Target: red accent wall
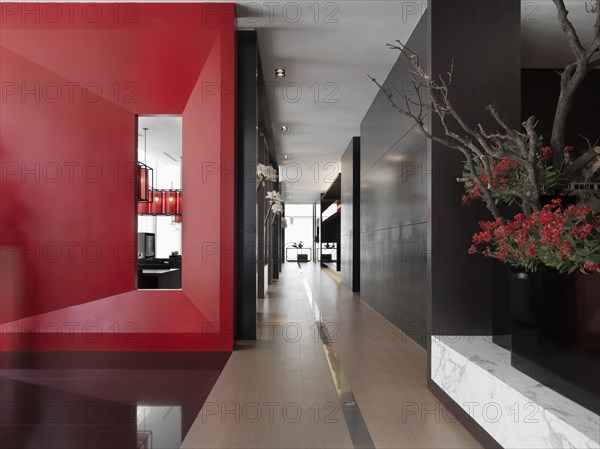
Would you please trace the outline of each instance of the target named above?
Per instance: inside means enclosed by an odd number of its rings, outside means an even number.
[[[57,4],[50,10],[46,4],[2,3],[0,133],[1,188],[0,193],[0,318],[3,349],[36,349],[36,344],[20,344],[17,336],[42,331],[49,320],[68,316],[82,327],[88,322],[110,327],[108,318],[119,321],[119,311],[145,307],[144,297],[152,298],[151,313],[144,313],[137,324],[142,340],[137,349],[231,350],[233,314],[233,254],[222,249],[233,249],[234,177],[221,169],[233,170],[234,144],[234,17],[233,4]],[[184,262],[182,292],[135,292],[135,257],[136,209],[133,177],[136,158],[136,115],[171,114],[183,115],[183,180],[186,193],[186,219],[182,229]],[[183,314],[171,323],[164,324],[165,311],[173,309],[175,302],[190,302],[199,314]],[[164,346],[157,342],[161,333],[177,334],[177,328],[185,328],[180,340]],[[184,341],[190,331],[214,337],[194,344]],[[92,349],[122,349],[118,342],[111,345],[108,340]],[[43,345],[43,349],[72,349],[64,345]],[[184,323],[199,316],[207,318],[201,322]]]

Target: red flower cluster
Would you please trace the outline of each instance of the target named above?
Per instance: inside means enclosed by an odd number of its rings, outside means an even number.
[[[480,223],[481,232],[474,235],[473,244],[469,250],[469,255],[479,252],[488,257],[492,257],[504,262],[530,269],[542,264],[557,268],[561,271],[571,271],[582,268],[588,271],[600,271],[599,259],[600,237],[600,215],[588,208],[573,205],[564,210],[561,206],[561,199],[555,199],[551,204],[544,207],[527,218],[522,214],[516,215],[512,221],[506,221],[500,218],[494,221]]]
[[[547,161],[548,160],[552,157],[552,148],[548,146],[544,147],[542,147],[539,149],[539,153],[543,159]]]
[[[500,160],[492,162],[490,169],[492,177],[491,183],[483,169],[479,171],[478,175],[484,185],[490,185],[494,188],[498,189],[507,188],[509,181],[509,177],[522,167],[520,163],[512,160],[508,157],[505,157]],[[462,195],[462,202],[466,204],[473,200],[481,198],[483,193],[480,187],[475,182],[471,181],[464,184],[468,194]]]

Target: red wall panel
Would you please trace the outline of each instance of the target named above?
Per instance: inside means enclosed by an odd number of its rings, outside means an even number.
[[[0,323],[33,317],[68,307],[70,319],[81,310],[80,321],[95,320],[88,308],[77,309],[78,305],[116,295],[123,301],[144,297],[145,292],[135,292],[135,188],[132,177],[135,166],[135,115],[182,114],[184,130],[183,154],[185,159],[183,178],[186,194],[186,222],[183,227],[184,262],[182,294],[212,323],[196,323],[199,333],[216,322],[216,329],[231,327],[233,318],[233,254],[222,258],[221,247],[233,249],[233,176],[198,177],[197,167],[226,164],[233,171],[234,133],[234,21],[232,4],[137,4],[130,10],[114,4],[93,4],[87,12],[100,11],[100,19],[94,22],[82,14],[86,4],[74,4],[74,12],[56,23],[21,14],[22,4],[2,3],[2,38],[0,50],[0,75],[2,83],[0,158],[2,165],[0,199],[0,242],[1,246]],[[232,335],[220,336],[211,348],[232,349]],[[116,307],[109,314],[118,316],[119,300],[100,303],[100,307]],[[162,320],[161,306],[153,306],[154,320]],[[171,294],[164,294],[164,308],[168,308]],[[145,317],[142,324],[151,329],[151,319]],[[215,86],[219,93],[207,95]],[[221,96],[223,86],[231,91]]]

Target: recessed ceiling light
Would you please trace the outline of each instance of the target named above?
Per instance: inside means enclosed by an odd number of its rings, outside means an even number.
[[[283,126],[282,125],[280,129],[281,131],[282,132],[287,132],[289,130],[288,126],[284,125]]]
[[[285,69],[280,68],[276,68],[278,69],[275,69],[275,76],[278,78],[282,78],[286,76],[286,74]]]
[[[283,159],[286,160],[288,159],[288,155],[283,155]]]

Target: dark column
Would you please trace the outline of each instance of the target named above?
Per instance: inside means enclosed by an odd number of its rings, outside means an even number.
[[[453,105],[465,122],[473,126],[480,124],[491,133],[500,127],[484,108],[493,103],[510,127],[521,129],[520,92],[521,61],[520,56],[520,2],[516,0],[471,2],[467,1],[454,2],[454,7],[472,13],[453,16],[451,21],[447,16],[447,3],[442,0],[432,0],[431,31],[431,71],[434,78],[445,75],[453,61]],[[459,335],[491,335],[493,331],[493,285],[499,281],[493,277],[502,274],[495,262],[479,256],[468,256],[467,251],[480,220],[492,220],[492,216],[480,201],[466,207],[461,205],[460,199],[464,192],[464,186],[455,180],[462,174],[462,154],[437,143],[430,143],[431,184],[430,205],[431,222],[430,235],[431,293],[430,329],[432,334]],[[432,133],[443,135],[443,127],[435,117],[432,121]]]
[[[236,222],[237,226],[236,261],[237,282],[236,287],[236,318],[237,340],[252,340],[256,338],[256,254],[254,250],[256,246],[257,201],[255,173],[257,148],[257,80],[256,76],[257,60],[257,43],[255,31],[238,31],[237,36],[237,84],[238,88],[237,107],[237,193]]]
[[[360,137],[353,137],[341,159],[342,170],[341,191],[341,235],[338,256],[341,266],[342,283],[356,293],[360,290]]]
[[[429,0],[431,11],[429,15],[431,29],[430,70],[432,77],[446,76],[451,63],[454,63],[453,82],[453,105],[465,122],[471,125],[480,124],[492,133],[498,126],[484,108],[492,103],[511,127],[519,130],[521,121],[520,112],[520,14],[521,2],[517,0],[490,1],[484,0],[478,2],[464,1]],[[462,159],[459,153],[436,143],[428,143],[429,225],[427,239],[430,291],[428,295],[428,334],[458,335],[493,334],[494,284],[500,282],[508,285],[508,277],[503,281],[497,277],[510,272],[496,262],[467,254],[472,236],[478,229],[478,221],[492,219],[491,215],[481,203],[463,207],[460,200],[465,188],[455,180],[461,175]],[[464,412],[456,416],[485,447],[499,447],[498,443]],[[428,358],[428,387],[448,409],[454,411],[460,409],[441,388],[431,380],[431,366]],[[434,116],[431,126],[433,134],[443,135],[441,123]],[[450,2],[453,12],[448,11]]]
[[[266,261],[265,256],[265,247],[266,243],[265,238],[265,232],[264,217],[266,213],[265,204],[265,199],[266,191],[265,187],[260,187],[257,194],[256,214],[256,223],[257,255],[256,268],[255,268],[257,275],[257,297],[264,300],[266,287],[265,270]],[[257,162],[263,164],[267,163],[266,157],[265,140],[263,135],[261,135],[258,141]]]

